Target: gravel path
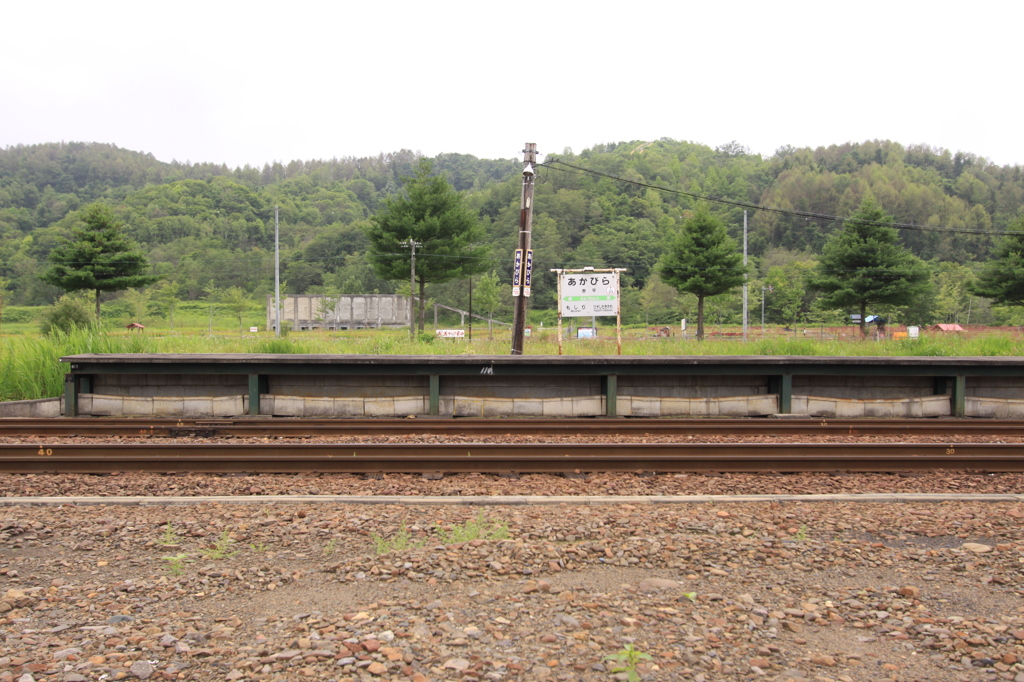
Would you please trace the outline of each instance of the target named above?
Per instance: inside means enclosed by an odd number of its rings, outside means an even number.
[[[634,672],[647,680],[901,680],[1024,680],[1024,503],[969,501],[894,504],[769,502],[528,506],[278,504],[268,501],[244,506],[203,503],[181,506],[0,506],[0,682],[115,680],[627,680],[610,657],[632,647],[643,655]],[[528,475],[516,480],[483,475],[454,476],[432,481],[416,476],[303,475],[299,476],[0,475],[0,496],[87,495],[649,495],[830,492],[1024,492],[1024,476],[940,474],[919,476],[597,475],[581,479]]]

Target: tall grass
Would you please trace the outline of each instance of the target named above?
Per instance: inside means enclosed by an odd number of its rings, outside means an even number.
[[[479,331],[473,340],[420,337],[410,341],[407,330],[359,330],[343,332],[304,332],[276,339],[271,333],[210,335],[204,331],[190,334],[172,333],[167,335],[86,329],[48,337],[30,334],[0,336],[0,400],[24,400],[59,396],[63,390],[63,376],[69,367],[58,360],[63,356],[83,354],[208,353],[418,355],[509,355],[510,341],[507,332],[491,339]],[[788,335],[743,341],[732,337],[725,339],[635,338],[626,330],[622,344],[622,355],[677,356],[735,355],[796,356],[1024,356],[1024,336],[1008,332],[980,336],[928,335],[916,340],[821,339]],[[602,329],[604,335],[596,339],[564,339],[561,352],[568,356],[614,356],[619,354],[614,332]],[[558,339],[554,330],[542,330],[524,341],[527,355],[557,355]]]

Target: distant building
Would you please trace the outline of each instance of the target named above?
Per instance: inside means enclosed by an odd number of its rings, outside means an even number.
[[[409,297],[384,294],[369,294],[332,296],[312,294],[282,296],[281,311],[281,322],[290,324],[290,328],[296,331],[322,329],[329,330],[343,330],[367,328],[387,328],[406,327],[410,324]],[[267,295],[267,330],[275,330],[276,314],[273,295]]]

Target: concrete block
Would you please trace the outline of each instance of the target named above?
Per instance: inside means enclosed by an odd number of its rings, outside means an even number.
[[[393,398],[394,404],[395,416],[400,417],[404,417],[410,415],[426,415],[429,411],[429,398],[420,396],[405,396]]]
[[[153,398],[149,397],[124,396],[123,399],[123,416],[152,416],[154,407],[153,404]]]
[[[182,417],[198,418],[211,415],[213,411],[213,400],[209,397],[185,397],[182,401]]]
[[[683,401],[678,400],[653,398],[633,396],[625,400],[623,396],[617,397],[617,405],[619,413],[625,416],[646,417],[661,417],[666,404],[674,402],[678,403]],[[681,412],[677,412],[674,414],[681,414]]]
[[[97,416],[119,416],[124,414],[124,401],[123,397],[119,396],[92,394],[89,414]]]
[[[584,417],[603,416],[606,414],[605,399],[603,396],[579,396],[570,399],[572,406],[572,416],[577,417]]]
[[[517,398],[512,400],[513,406],[512,416],[517,417],[542,417],[544,414],[543,401],[539,399]]]
[[[553,418],[564,418],[573,417],[572,398],[550,398],[543,401],[543,416]]]
[[[170,417],[179,417],[183,416],[184,410],[184,399],[177,397],[156,397],[152,399],[153,401],[153,416]]]
[[[304,399],[300,397],[277,395],[273,397],[273,415],[278,416],[300,417],[304,416]],[[261,398],[261,408],[263,403]],[[248,400],[246,396],[246,404]]]
[[[483,401],[483,416],[490,418],[499,418],[513,413],[514,409],[514,400],[510,398],[492,398]]]
[[[395,417],[395,406],[393,398],[387,398],[377,397],[375,398],[365,398],[364,405],[365,416],[370,417]]]
[[[333,417],[337,412],[336,400],[331,398],[300,398],[302,412],[301,416],[306,417]]]
[[[1024,399],[1012,399],[966,396],[965,401],[965,416],[980,418],[1007,419],[1019,419],[1024,418]]]
[[[217,417],[231,417],[246,414],[244,402],[239,394],[238,396],[222,396],[212,398],[212,416]],[[262,398],[261,400],[261,409],[262,407]]]
[[[360,398],[336,398],[334,401],[335,416],[342,417],[353,417],[357,418],[366,416],[364,404],[364,399]]]
[[[482,417],[484,414],[484,408],[485,400],[480,398],[474,398],[462,396],[455,396],[453,414],[457,417]]]

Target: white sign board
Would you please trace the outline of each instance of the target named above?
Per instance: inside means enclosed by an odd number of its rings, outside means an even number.
[[[619,311],[619,273],[584,273],[559,275],[559,288],[561,315],[565,317],[582,316],[616,316]]]
[[[455,329],[447,330],[439,329],[435,331],[439,338],[463,338],[465,335],[465,330],[459,329]]]
[[[250,327],[249,330],[251,332],[258,332],[258,327]]]

